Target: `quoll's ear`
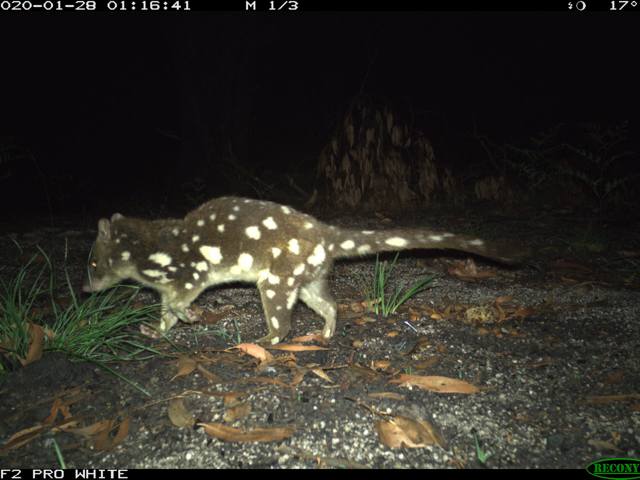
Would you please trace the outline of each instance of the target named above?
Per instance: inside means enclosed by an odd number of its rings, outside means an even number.
[[[108,244],[110,237],[110,224],[109,220],[103,218],[99,220],[98,227],[99,238],[103,243]]]
[[[122,214],[118,213],[114,213],[111,218],[111,222],[115,222],[117,221],[125,218]]]

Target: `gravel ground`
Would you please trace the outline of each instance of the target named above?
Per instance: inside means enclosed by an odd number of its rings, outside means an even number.
[[[414,295],[396,314],[385,317],[353,310],[363,300],[361,275],[371,279],[374,259],[337,263],[329,280],[341,308],[336,335],[320,350],[294,351],[270,350],[275,359],[265,364],[238,350],[227,350],[232,344],[211,331],[221,330],[234,335],[236,321],[244,342],[262,337],[266,331],[257,290],[244,284],[207,290],[196,302],[209,315],[197,325],[180,324],[168,336],[178,347],[156,340],[144,340],[162,352],[150,360],[113,364],[109,367],[146,391],[149,396],[92,363],[71,361],[64,353],[51,354],[6,376],[0,390],[0,440],[4,445],[14,433],[38,426],[31,440],[2,454],[2,468],[58,468],[54,439],[61,448],[67,468],[379,468],[582,468],[603,458],[640,458],[639,404],[640,296],[638,285],[603,269],[607,255],[572,253],[557,237],[557,232],[580,224],[580,215],[534,221],[484,213],[483,218],[495,233],[492,240],[528,244],[537,251],[533,264],[508,268],[476,258],[477,275],[466,265],[466,279],[459,274],[467,256],[452,252],[404,252],[391,275],[393,284],[413,284],[429,273],[436,273],[437,286]],[[1,278],[5,280],[15,273],[15,255],[9,233],[27,253],[35,253],[35,243],[50,248],[51,233],[25,224],[0,224]],[[57,219],[67,227],[53,231],[55,239],[71,251],[66,267],[78,292],[96,228],[78,229],[74,219]],[[435,218],[394,214],[391,224],[382,224],[373,216],[330,219],[329,223],[356,228],[420,227]],[[405,375],[445,377],[466,382],[454,392],[435,391],[395,379]],[[616,250],[637,248],[639,222],[625,222],[609,228]],[[99,440],[59,429],[68,417],[76,417],[75,429],[106,421],[121,427]],[[299,302],[288,342],[319,327],[323,321]],[[394,424],[403,426],[409,440],[419,444],[417,448],[388,447],[379,436]],[[235,427],[226,441],[208,434],[205,424]],[[451,230],[463,232],[466,222],[445,213],[437,218]],[[139,300],[151,304],[159,298],[150,290],[143,290]],[[465,320],[465,310],[478,306],[490,307]],[[433,439],[418,422],[427,422],[438,432]],[[56,397],[63,406],[54,419],[51,414]],[[484,464],[477,453],[476,440],[484,451]]]

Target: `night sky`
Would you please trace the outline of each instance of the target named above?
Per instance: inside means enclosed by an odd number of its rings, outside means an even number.
[[[12,136],[16,144],[34,153],[47,182],[63,182],[84,193],[70,203],[81,208],[104,204],[114,195],[144,195],[179,179],[186,157],[202,155],[202,149],[184,150],[185,128],[203,120],[190,118],[184,94],[194,77],[200,78],[195,98],[206,121],[221,130],[216,138],[224,138],[224,128],[237,128],[243,121],[221,120],[233,107],[215,99],[222,77],[233,83],[247,64],[252,71],[246,98],[248,132],[233,148],[244,164],[277,171],[296,169],[313,171],[318,156],[350,102],[361,92],[388,103],[397,115],[428,136],[435,148],[436,161],[458,161],[469,155],[468,142],[460,139],[476,123],[478,130],[496,142],[526,138],[559,123],[604,122],[614,126],[629,118],[629,138],[638,139],[640,29],[637,12],[571,12],[364,12],[342,13],[271,12],[109,13],[5,13],[0,16],[0,112],[0,137]],[[22,160],[11,179],[0,184],[5,209],[8,191],[14,201],[42,204],[39,175],[30,163]],[[637,140],[629,145],[639,151]],[[201,79],[217,78],[209,84]]]

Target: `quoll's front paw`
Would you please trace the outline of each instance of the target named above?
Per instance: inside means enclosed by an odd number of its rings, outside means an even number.
[[[156,339],[162,338],[163,334],[162,333],[159,329],[155,329],[144,325],[140,327],[140,332],[144,335],[151,338]],[[157,326],[158,328],[161,324]]]
[[[199,321],[201,316],[200,314],[195,311],[190,307],[189,307],[184,310],[184,313],[186,317],[184,320],[189,323],[194,323]]]

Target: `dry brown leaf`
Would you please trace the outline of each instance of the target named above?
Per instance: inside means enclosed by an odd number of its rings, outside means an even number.
[[[625,412],[629,412],[640,411],[640,403],[636,403],[636,404],[629,406],[626,410],[625,408]]]
[[[316,369],[312,369],[310,370],[318,376],[331,383],[333,383],[332,380],[331,380],[323,369],[318,368]]]
[[[215,384],[223,382],[222,381],[222,380],[214,374],[213,374],[208,371],[203,367],[201,365],[197,365],[197,370],[203,374],[210,382]]]
[[[291,381],[291,385],[296,385],[300,383],[303,379],[306,374],[309,370],[305,368],[299,368],[295,370],[295,373],[293,378]]]
[[[109,451],[115,448],[125,439],[128,434],[130,422],[128,419],[120,424],[112,427],[95,436],[93,439],[94,448],[105,451]],[[111,438],[111,432],[117,429],[116,437]]]
[[[328,343],[326,339],[321,335],[317,334],[310,334],[312,335],[307,335],[294,338],[290,341],[297,342],[301,342],[303,343],[312,341],[316,341],[318,342],[326,345]]]
[[[291,385],[287,385],[287,384],[279,380],[271,378],[253,377],[251,377],[246,379],[236,380],[237,382],[248,383],[254,382],[261,383],[270,383],[290,388],[292,388]]]
[[[76,434],[82,436],[86,438],[90,438],[103,432],[111,427],[113,423],[113,420],[103,420],[87,426],[79,428],[72,428],[69,426],[57,426],[57,428],[66,432]]]
[[[251,406],[248,402],[244,402],[233,406],[226,409],[223,419],[226,423],[232,423],[239,420],[246,418],[250,414],[251,410]]]
[[[192,428],[195,424],[195,419],[193,415],[187,410],[183,403],[183,398],[174,398],[170,403],[168,407],[168,415],[173,425],[179,428]]]
[[[611,383],[615,383],[619,380],[626,374],[629,372],[618,372],[604,380],[603,379],[602,386],[605,386]]]
[[[620,453],[623,451],[618,448],[612,443],[608,441],[595,440],[591,439],[587,441],[589,445],[592,445],[614,451]]]
[[[386,445],[390,447],[400,448],[404,447],[411,448],[421,448],[430,445],[437,444],[447,449],[446,442],[442,436],[429,422],[423,421],[418,421],[403,417],[398,416],[394,416],[390,421],[382,420],[374,420],[375,428],[379,435],[381,441]]]
[[[518,332],[517,330],[511,329],[508,333],[510,338],[526,338],[527,336],[527,334],[523,334]]]
[[[41,327],[30,322],[27,326],[27,332],[30,338],[30,342],[27,357],[26,359],[19,359],[23,366],[38,360],[42,357],[42,346],[45,336],[45,332],[42,327]]]
[[[50,415],[44,420],[42,424],[45,425],[49,425],[53,423],[54,422],[58,412],[60,405],[62,401],[60,397],[56,397],[54,401],[50,410]]]
[[[354,302],[346,306],[355,312],[358,313],[362,313],[366,311],[366,307],[365,302],[359,303]],[[345,310],[347,309],[342,309]]]
[[[507,303],[507,302],[518,299],[514,296],[506,296],[504,297],[500,297],[494,301],[494,303],[499,304]]]
[[[623,394],[621,395],[599,396],[592,396],[588,395],[584,397],[589,400],[585,402],[576,402],[571,405],[575,406],[587,405],[602,404],[609,404],[622,401],[633,400],[640,400],[640,394],[633,394],[627,395]]]
[[[255,344],[247,343],[243,343],[236,346],[230,348],[229,350],[237,349],[242,351],[247,354],[262,361],[268,360],[266,359],[271,356],[263,347]]]
[[[391,380],[387,383],[400,383],[401,385],[410,385],[419,387],[431,391],[443,393],[457,393],[470,394],[475,393],[480,390],[488,390],[487,387],[478,386],[461,380],[438,376],[419,376],[402,374],[398,379]]]
[[[438,356],[432,356],[432,357],[426,360],[416,363],[414,367],[417,370],[424,370],[429,367],[433,365],[442,359],[444,357]]]
[[[321,347],[313,345],[305,345],[285,344],[281,343],[274,346],[267,347],[271,350],[292,351],[311,351],[330,350],[327,348]]]
[[[366,316],[362,316],[355,319],[355,323],[358,325],[365,325],[368,323],[375,323],[376,320],[374,318]]]
[[[446,449],[447,447],[447,443],[440,432],[429,422],[425,420],[414,420],[406,417],[398,416],[393,416],[393,422],[400,427],[411,440],[417,444],[419,443],[423,443],[427,445],[437,444]]]
[[[267,429],[255,429],[248,432],[237,428],[229,427],[219,423],[201,423],[197,426],[203,426],[207,434],[218,439],[229,442],[266,442],[282,440],[291,436],[296,431],[295,427]]]
[[[374,363],[374,368],[381,369],[383,370],[388,368],[391,364],[391,362],[389,361],[383,360],[379,360]]]
[[[194,371],[196,367],[196,362],[193,358],[185,356],[179,356],[175,363],[177,364],[178,372],[170,381],[172,381],[176,378],[183,375],[187,375]]]
[[[31,440],[40,436],[44,432],[48,430],[48,428],[43,426],[35,426],[18,432],[10,437],[5,444],[0,450],[0,455],[5,451],[15,449],[27,443]]]
[[[525,317],[530,315],[534,313],[535,311],[533,308],[529,307],[528,308],[520,309],[513,313],[509,315],[509,318],[521,317]]]

